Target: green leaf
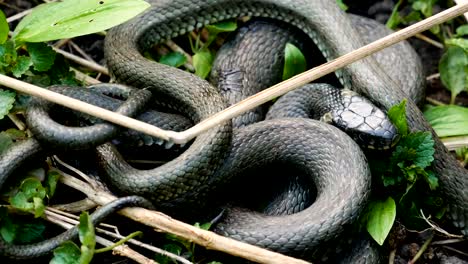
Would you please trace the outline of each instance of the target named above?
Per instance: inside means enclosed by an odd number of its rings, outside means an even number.
[[[36,218],[41,216],[44,212],[45,208],[43,202],[44,197],[45,199],[46,192],[45,188],[41,184],[39,180],[35,178],[27,178],[22,182],[18,192],[14,196],[10,197],[10,204],[17,209],[33,213]]]
[[[50,171],[47,173],[47,177],[46,186],[47,194],[49,198],[53,196],[55,192],[58,181],[61,176],[57,171]]]
[[[297,47],[290,43],[287,43],[285,47],[285,59],[283,71],[283,80],[285,80],[305,71],[307,67],[306,63],[306,59],[302,53]]]
[[[12,71],[13,76],[14,76],[18,78],[22,76],[30,67],[32,65],[32,61],[30,57],[26,56],[18,56],[17,60],[11,71]]]
[[[94,227],[90,217],[88,213],[84,212],[80,214],[79,235],[80,242],[84,245],[94,248],[95,246],[95,236]]]
[[[464,38],[450,38],[452,39],[448,39],[444,42],[446,45],[450,45],[457,46],[465,50],[465,52],[468,52],[468,39]]]
[[[439,185],[437,176],[436,175],[433,171],[428,171],[425,175],[425,179],[427,182],[431,190],[436,190]]]
[[[187,59],[185,55],[179,52],[172,52],[165,55],[160,58],[159,63],[160,63],[174,67],[179,67],[186,63]]]
[[[8,22],[7,22],[5,14],[0,9],[0,44],[1,44],[5,43],[8,38],[9,28]]]
[[[28,43],[27,45],[27,49],[31,57],[33,65],[34,65],[34,69],[38,71],[46,71],[50,69],[54,63],[55,59],[56,53],[52,48],[45,43]]]
[[[401,139],[397,147],[392,155],[392,159],[403,160],[400,158],[404,157],[413,164],[422,168],[423,169],[430,165],[433,160],[434,160],[433,156],[435,151],[434,146],[434,141],[430,132],[421,132],[417,132],[411,133]],[[403,152],[407,152],[404,155]]]
[[[344,0],[336,0],[337,5],[339,6],[341,10],[346,11],[347,11],[349,7],[342,1]]]
[[[206,49],[202,49],[194,54],[193,59],[193,65],[195,69],[195,74],[201,78],[204,79],[207,77],[211,70],[212,64],[214,59],[214,55],[213,54],[210,50]]]
[[[426,1],[428,0],[425,0],[421,1],[416,1],[412,4],[412,8],[415,10],[420,11],[425,17],[429,17],[432,16],[432,11],[434,3],[432,0]]]
[[[399,0],[395,5],[389,18],[386,23],[386,27],[391,29],[395,29],[402,21],[402,19],[398,11],[399,8],[403,1],[404,0]]]
[[[12,138],[5,133],[3,132],[1,132],[0,135],[0,154],[1,156],[4,151],[6,151],[12,144],[13,146],[13,142]]]
[[[81,254],[80,250],[77,245],[70,241],[66,241],[66,242],[57,248],[53,251],[53,257],[50,261],[49,263],[52,264],[79,264],[79,259]]]
[[[0,45],[0,65],[5,67],[10,66],[14,64],[17,58],[17,52],[15,48],[15,44],[13,40],[9,40],[3,44]]]
[[[468,35],[468,26],[466,23],[465,25],[459,26],[456,30],[456,34],[457,36],[461,36]]]
[[[13,107],[15,100],[15,93],[7,90],[0,89],[0,120],[4,118],[10,111]]]
[[[227,32],[232,32],[236,30],[237,28],[237,24],[235,20],[225,20],[227,21],[222,21],[214,24],[205,26],[210,35],[210,36],[220,34],[218,33]]]
[[[468,108],[454,105],[445,105],[443,106],[436,106],[424,111],[424,116],[434,129],[439,137],[446,137],[455,136],[468,135]]]
[[[21,222],[15,221],[18,223],[16,229],[16,233],[14,241],[21,244],[27,244],[37,242],[43,240],[43,234],[46,228],[44,222],[40,220],[42,219],[35,219],[38,221],[31,221],[29,218],[26,223],[26,220]]]
[[[194,226],[203,230],[208,230],[210,229],[212,224],[211,222],[207,222],[203,224],[199,225],[201,224],[197,222],[194,225]]]
[[[165,244],[163,247],[163,249],[176,255],[180,255],[182,252],[182,247],[176,244],[171,243],[169,244]],[[158,254],[154,256],[154,258],[156,262],[160,263],[161,264],[176,263],[178,262],[169,257],[164,255]]]
[[[383,245],[383,244],[393,225],[395,219],[396,213],[396,208],[395,201],[390,197],[385,201],[375,201],[371,202],[368,216],[367,225],[367,229],[369,233],[373,238],[379,245]]]
[[[0,234],[5,241],[9,243],[12,243],[15,239],[17,232],[17,225],[14,224],[12,220],[8,214],[7,208],[3,207],[0,207]]]
[[[453,104],[456,96],[465,89],[467,85],[466,81],[467,77],[467,73],[465,68],[468,64],[468,57],[462,48],[455,46],[450,46],[444,54],[441,59],[439,63],[439,69],[441,80],[446,87],[451,91],[451,103]]]
[[[406,116],[406,100],[403,100],[400,104],[392,106],[389,110],[388,112],[388,116],[391,121],[395,126],[400,134],[400,135],[405,136],[408,134],[408,128]]]
[[[28,42],[44,42],[59,39],[70,38],[102,31],[122,23],[132,18],[146,9],[151,5],[141,0],[103,0],[99,1],[95,0],[63,0],[65,1],[44,4],[37,7],[19,23],[14,32],[14,37],[19,43]]]

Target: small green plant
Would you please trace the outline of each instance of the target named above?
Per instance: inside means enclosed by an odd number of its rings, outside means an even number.
[[[78,6],[74,0],[65,0],[63,1],[39,5],[27,16],[16,27],[10,39],[8,39],[9,27],[4,14],[0,10],[0,74],[9,75],[40,86],[47,86],[55,84],[77,84],[73,73],[64,59],[43,42],[89,34],[101,31],[122,23],[140,13],[150,6],[142,0],[104,0],[100,1],[90,0],[81,1]],[[0,120],[13,108],[16,93],[0,88]]]
[[[100,249],[95,249],[96,243],[95,231],[94,226],[88,213],[83,211],[80,216],[79,227],[78,225],[79,233],[79,239],[81,243],[81,247],[70,241],[65,242],[61,246],[54,250],[54,255],[50,262],[52,264],[89,264],[93,258],[94,254],[106,252],[111,250],[116,247],[137,236],[140,236],[142,233],[138,231],[133,233],[121,240],[108,247]]]
[[[431,164],[434,159],[433,156],[435,151],[432,136],[429,132],[409,132],[406,117],[406,101],[391,108],[388,113],[389,117],[397,128],[401,136],[400,140],[391,154],[390,157],[371,161],[371,168],[374,178],[380,177],[382,187],[385,195],[382,197],[378,197],[371,202],[367,210],[366,218],[367,222],[367,230],[378,243],[382,245],[393,225],[396,216],[398,215],[402,218],[418,217],[419,209],[422,208],[435,201],[440,203],[436,206],[432,207],[433,212],[438,213],[442,212],[444,208],[434,191],[438,186],[438,179],[435,174],[431,169]]]

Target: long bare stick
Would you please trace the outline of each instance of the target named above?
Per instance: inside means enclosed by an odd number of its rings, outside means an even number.
[[[180,144],[186,143],[201,133],[245,112],[303,85],[361,59],[419,33],[462,14],[468,11],[468,3],[464,3],[453,7],[433,16],[369,44],[324,64],[271,87],[244,100],[204,120],[186,131],[181,132],[167,131],[145,123],[80,101],[36,86],[19,81],[4,75],[0,75],[0,84],[18,90],[18,91],[40,97],[53,102],[100,118],[122,126],[136,130],[147,134],[153,136]]]

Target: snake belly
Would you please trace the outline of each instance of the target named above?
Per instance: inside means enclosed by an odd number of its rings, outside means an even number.
[[[328,60],[338,57],[363,46],[363,42],[344,12],[331,0],[294,0],[255,0],[251,1],[219,0],[198,1],[192,0],[160,1],[151,1],[152,7],[142,15],[110,31],[106,39],[105,50],[109,68],[117,80],[139,87],[147,87],[172,98],[188,109],[192,111],[195,122],[206,117],[223,108],[223,100],[215,95],[213,88],[206,83],[186,73],[144,59],[140,52],[155,44],[218,21],[243,16],[249,16],[273,18],[289,23],[300,29],[311,38]],[[178,159],[158,169],[136,177],[127,177],[137,172],[127,166],[117,167],[105,162],[112,184],[123,192],[134,192],[151,197],[159,201],[167,201],[177,199],[185,193],[192,193],[197,188],[203,186],[212,170],[203,167],[201,176],[195,176],[194,171],[183,171],[200,165],[200,158],[215,167],[219,166],[217,159],[228,146],[230,125],[221,125],[216,128],[198,137],[195,145],[201,152],[201,146],[217,146],[216,151],[195,158],[191,149],[183,156],[185,161]],[[411,130],[430,131],[435,139],[435,155],[434,168],[440,180],[440,185],[449,205],[449,214],[455,226],[459,227],[464,234],[468,234],[468,208],[468,174],[448,152],[424,118],[414,102],[410,100],[407,104],[407,119]],[[369,57],[354,63],[336,72],[343,86],[366,96],[385,110],[409,97],[401,88],[376,62],[373,58]],[[111,147],[107,146],[100,150],[106,157],[117,158]],[[182,177],[178,184],[173,183],[178,174]]]

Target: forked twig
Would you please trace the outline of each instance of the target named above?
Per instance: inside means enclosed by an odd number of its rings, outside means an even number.
[[[36,96],[84,113],[89,114],[113,123],[142,132],[149,135],[180,144],[186,143],[198,135],[249,110],[273,99],[307,83],[339,69],[385,48],[406,39],[430,28],[462,14],[468,11],[468,3],[464,3],[453,7],[435,15],[371,43],[367,45],[294,77],[271,87],[244,100],[206,119],[189,129],[182,132],[177,132],[164,130],[132,118],[126,117],[99,107],[26,83],[4,75],[0,75],[0,84],[25,93]]]

